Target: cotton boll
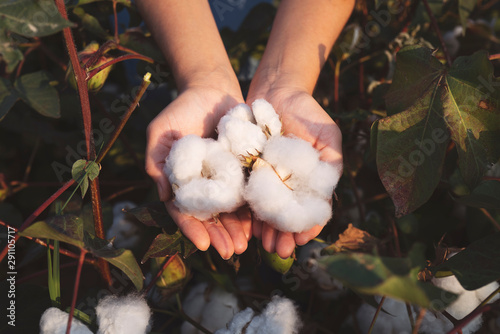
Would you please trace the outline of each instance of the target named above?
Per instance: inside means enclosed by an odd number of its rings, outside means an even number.
[[[40,334],[65,334],[66,332],[67,325],[69,314],[55,307],[49,308],[43,313],[39,323],[40,329]],[[71,327],[71,334],[92,334],[92,332],[81,322],[77,319],[73,317]]]
[[[263,131],[269,131],[270,135],[274,136],[278,136],[281,134],[282,124],[280,120],[278,115],[270,103],[263,99],[257,99],[252,104],[252,109],[257,125],[259,125]]]
[[[185,136],[174,144],[171,154],[167,157],[165,171],[172,182],[176,182],[174,187],[175,203],[181,212],[191,215],[202,220],[206,220],[221,212],[230,212],[234,211],[243,204],[243,197],[242,193],[244,181],[244,174],[239,160],[229,152],[225,150],[222,144],[212,139],[204,139],[194,136]],[[191,162],[196,166],[186,166]],[[195,154],[202,157],[191,157]]]
[[[320,160],[309,175],[307,183],[308,187],[316,192],[321,196],[328,199],[332,197],[333,192],[337,184],[342,172],[342,167],[341,163],[335,167],[328,163]]]
[[[499,284],[495,281],[474,291],[479,302],[481,303],[492,293],[499,288]],[[493,303],[494,302],[500,298],[500,295],[497,293],[489,302],[489,303]]]
[[[136,294],[132,294],[122,297],[112,296],[107,296],[100,300],[96,308],[97,320],[99,327],[98,334],[136,334],[147,333],[150,329],[149,322],[151,314],[150,310],[144,298]]]
[[[235,295],[216,287],[211,291],[207,283],[202,283],[192,288],[183,303],[183,309],[186,314],[194,320],[198,322],[204,327],[210,331],[214,331],[221,328],[226,328],[226,325],[236,313],[238,313],[239,309]],[[195,334],[202,333],[188,322],[184,322],[181,327],[181,334]]]
[[[274,226],[279,230],[299,233],[310,229],[317,225],[324,226],[331,217],[332,215],[331,205],[326,200],[304,194],[297,194],[296,192],[295,200],[288,202],[282,213],[277,218],[274,222]]]
[[[119,202],[113,206],[113,223],[109,230],[107,231],[106,235],[107,239],[115,238],[114,243],[115,248],[125,248],[129,249],[134,247],[140,239],[140,231],[139,227],[136,222],[127,219],[127,215],[121,210],[126,209],[130,209],[136,207],[134,203],[127,201],[123,202]]]
[[[253,114],[251,108],[247,105],[243,103],[240,103],[228,111],[227,115],[247,122],[254,123],[256,122]]]
[[[220,329],[215,332],[215,334],[241,334],[244,327],[248,325],[254,316],[254,311],[250,308],[246,308],[246,309],[236,314],[227,325],[227,328]]]
[[[217,127],[219,136],[218,139],[225,147],[235,155],[238,156],[258,155],[262,151],[267,138],[260,128],[256,125],[248,121],[247,121],[227,115],[222,117]]]
[[[181,186],[196,177],[199,177],[202,167],[203,161],[205,160],[207,140],[195,135],[188,135],[174,142],[167,158],[164,170],[165,173],[168,177],[171,184],[175,184]]]
[[[373,329],[372,333],[383,334],[409,334],[412,332],[411,325],[409,320],[405,303],[390,298],[386,298],[382,306],[385,311],[389,313],[379,312],[376,322]],[[356,318],[362,333],[367,333],[373,318],[377,310],[371,305],[364,303],[357,309]],[[378,302],[380,302],[380,297],[376,297]]]
[[[301,179],[307,178],[317,165],[319,161],[319,152],[313,148],[309,142],[296,138],[279,136],[270,138],[264,148],[262,158],[275,167],[281,177],[285,177],[291,174],[294,177]]]
[[[246,334],[294,334],[299,333],[299,331],[302,326],[299,315],[295,306],[292,301],[284,297],[274,296],[271,301],[264,310],[261,315],[254,317],[246,329]]]
[[[468,315],[472,311],[478,306],[481,301],[478,298],[475,291],[470,291],[466,290],[461,286],[456,277],[454,275],[441,278],[434,278],[431,280],[434,285],[444,290],[454,293],[458,295],[458,297],[451,305],[446,308],[446,311],[456,319],[461,319]]]

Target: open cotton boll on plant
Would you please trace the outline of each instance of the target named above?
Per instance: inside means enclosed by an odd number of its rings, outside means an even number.
[[[150,321],[151,311],[145,299],[141,296],[137,294],[131,294],[126,296],[120,297],[112,295],[107,296],[100,300],[96,308],[97,320],[99,328],[97,334],[146,334],[150,329]]]
[[[125,248],[130,249],[137,245],[137,244],[140,239],[140,229],[137,223],[127,218],[127,214],[122,210],[127,209],[131,209],[136,207],[135,203],[127,201],[116,203],[113,207],[113,223],[109,229],[106,234],[106,238],[110,239],[114,237],[114,246],[117,248]]]
[[[174,202],[181,212],[188,214],[201,220],[207,220],[222,212],[233,212],[244,203],[242,193],[244,181],[244,176],[241,164],[237,158],[229,152],[218,142],[212,139],[198,137],[194,135],[188,135],[175,142],[169,155],[166,159],[164,171],[172,185],[175,197]]]
[[[65,334],[66,332],[69,314],[55,307],[49,308],[43,313],[39,323],[40,329],[40,334]],[[88,327],[85,326],[82,322],[77,319],[73,317],[71,327],[71,334],[93,334]]]
[[[224,328],[234,315],[239,312],[238,301],[235,295],[227,292],[218,287],[211,287],[206,283],[200,283],[192,288],[182,303],[184,312],[191,318],[207,329],[213,332],[220,328]],[[181,334],[195,334],[202,333],[187,321],[181,325]]]
[[[286,298],[278,296],[274,296],[264,309],[261,314],[255,315],[254,311],[250,308],[245,309],[234,316],[225,328],[220,329],[214,334],[239,334],[243,333],[243,328],[245,334],[298,334],[303,324],[302,323],[296,307],[292,301]]]

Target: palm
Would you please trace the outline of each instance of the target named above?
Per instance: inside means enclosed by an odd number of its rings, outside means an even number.
[[[320,152],[320,159],[336,165],[342,161],[341,139],[341,135],[340,131],[335,123],[313,98],[307,92],[282,90],[277,92],[270,92],[265,98],[273,105],[280,115],[283,125],[284,133],[296,136],[312,143],[315,148]],[[308,231],[295,234],[277,231],[264,222],[254,222],[253,230],[255,235],[262,238],[263,247],[270,252],[276,252],[283,258],[290,256],[296,244],[302,245],[317,236],[323,227],[317,226]]]
[[[168,211],[183,233],[200,249],[205,250],[212,244],[223,258],[229,258],[234,252],[241,253],[246,249],[251,226],[249,214],[243,210],[235,213],[221,215],[220,219],[222,224],[216,224],[200,221],[179,211],[172,202],[171,186],[163,172],[165,161],[174,141],[189,134],[194,134],[204,137],[210,137],[214,135],[216,126],[219,120],[227,110],[242,101],[242,97],[233,97],[216,89],[210,89],[204,88],[191,88],[182,93],[179,97],[166,107],[151,123],[148,129],[148,141],[146,167],[148,174],[154,179],[158,186],[158,191],[161,200],[165,202]]]

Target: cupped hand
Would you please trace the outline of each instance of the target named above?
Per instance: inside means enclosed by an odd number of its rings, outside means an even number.
[[[302,90],[290,88],[270,89],[263,94],[256,94],[251,96],[246,100],[249,105],[256,99],[263,98],[271,103],[281,118],[285,135],[290,134],[310,142],[320,153],[320,159],[333,165],[337,165],[342,162],[341,133],[337,125],[308,92]],[[307,231],[300,233],[281,232],[275,229],[265,222],[253,221],[253,235],[262,240],[262,245],[267,252],[275,252],[282,258],[289,257],[293,252],[296,245],[304,245],[318,235],[323,227],[318,225]]]
[[[169,213],[184,234],[201,250],[207,250],[211,244],[218,251],[222,258],[227,259],[234,253],[240,254],[246,250],[248,241],[251,236],[251,217],[248,209],[241,209],[234,213],[220,214],[220,223],[202,221],[180,212],[173,202],[171,186],[163,171],[165,160],[169,153],[174,141],[189,134],[194,134],[204,137],[213,137],[219,119],[231,108],[238,104],[244,102],[240,92],[232,94],[213,86],[193,86],[186,89],[155,118],[150,124],[147,131],[146,170],[156,183],[160,199],[164,202]]]

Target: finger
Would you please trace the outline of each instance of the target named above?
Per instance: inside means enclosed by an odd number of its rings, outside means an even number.
[[[156,182],[160,199],[160,200],[165,202],[169,200],[171,196],[171,188],[167,178],[163,171],[165,160],[169,152],[169,147],[162,143],[161,138],[162,134],[158,131],[156,126],[157,122],[153,121],[148,128],[147,143],[145,161],[145,169],[149,176]]]
[[[179,210],[171,201],[165,203],[167,210],[172,218],[186,237],[193,242],[198,249],[205,251],[209,248],[210,244],[210,236],[203,224],[199,220],[195,218],[182,213]]]
[[[233,255],[234,251],[233,241],[232,241],[231,237],[222,224],[218,222],[203,221],[202,223],[208,233],[210,237],[210,242],[224,260],[228,259]]]
[[[263,222],[255,218],[254,220],[253,218],[252,227],[253,234],[258,240],[262,239],[262,230]]]
[[[281,258],[285,259],[289,257],[290,257],[294,250],[296,245],[293,233],[287,232],[279,232],[276,241],[276,252]]]
[[[252,215],[250,210],[248,207],[244,206],[236,211],[236,215],[238,216],[247,241],[251,239],[252,235]]]
[[[232,240],[234,251],[237,255],[243,253],[246,249],[248,244],[247,239],[240,220],[236,213],[225,213],[220,215],[220,220],[222,224]]]
[[[322,226],[318,225],[316,225],[311,229],[307,231],[300,233],[296,233],[294,239],[295,237],[295,240],[296,244],[300,246],[305,244],[314,238],[317,237],[323,228]]]
[[[262,245],[265,250],[270,253],[274,253],[276,250],[276,240],[278,233],[278,231],[267,224],[263,222],[262,229]]]

